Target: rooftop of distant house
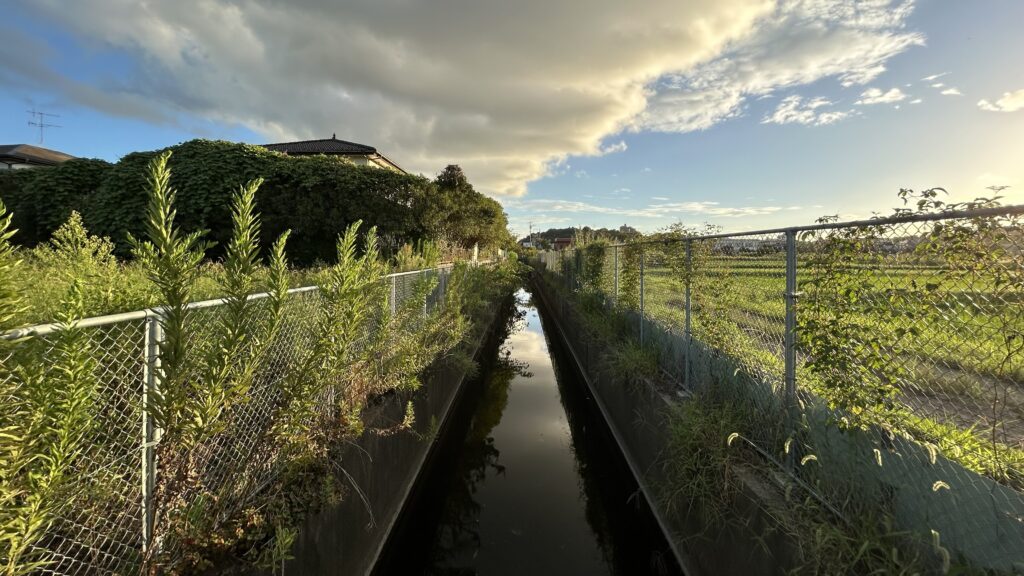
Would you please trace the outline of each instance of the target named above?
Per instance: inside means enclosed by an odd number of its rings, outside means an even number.
[[[321,154],[345,157],[353,160],[358,164],[368,164],[391,169],[404,173],[404,169],[379,152],[372,146],[339,139],[333,133],[332,138],[268,144],[263,145],[264,148],[294,156],[315,155]]]
[[[41,166],[53,166],[74,158],[74,156],[58,151],[28,144],[11,144],[9,145],[0,145],[0,163],[9,165],[17,164]]]

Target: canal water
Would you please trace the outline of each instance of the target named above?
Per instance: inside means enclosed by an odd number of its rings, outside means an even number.
[[[442,432],[441,449],[435,454],[378,565],[376,574],[479,575],[669,575],[681,573],[668,546],[586,388],[557,342],[549,338],[529,292],[519,291],[509,334],[494,357],[484,360],[480,377],[468,383],[453,418]]]

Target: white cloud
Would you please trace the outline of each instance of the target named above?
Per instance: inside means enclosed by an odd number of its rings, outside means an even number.
[[[860,99],[854,104],[859,105],[867,105],[893,103],[899,102],[906,99],[907,95],[898,88],[893,88],[884,93],[881,89],[875,88],[869,88],[862,93]]]
[[[825,98],[819,97],[811,99],[805,99],[797,95],[792,95],[782,100],[774,112],[764,117],[762,123],[788,124],[793,123],[808,125],[825,125],[834,123],[844,119],[854,114],[852,111],[819,110],[823,108],[830,107],[834,104]]]
[[[659,201],[667,201],[671,200],[668,197],[654,196],[650,198],[652,199],[650,200]]]
[[[951,87],[941,91],[940,94],[950,96],[958,96],[962,94],[959,89],[954,87]]]
[[[942,88],[946,85],[944,83],[938,82],[940,83],[935,83],[931,84],[931,87],[937,89]]]
[[[678,131],[702,129],[743,113],[746,99],[834,76],[844,85],[865,84],[880,75],[889,59],[924,40],[922,35],[905,28],[914,4],[909,0],[653,0],[639,4],[607,0],[586,2],[471,0],[344,2],[325,0],[181,0],[174,2],[139,2],[135,0],[39,0],[31,8],[82,36],[88,45],[111,48],[130,56],[136,65],[129,79],[95,79],[92,84],[57,82],[45,53],[32,53],[22,64],[6,59],[0,70],[11,81],[58,91],[81,105],[167,121],[185,114],[253,129],[268,141],[324,137],[330,134],[374,145],[408,168],[432,174],[451,161],[461,164],[480,190],[496,194],[522,194],[525,183],[551,173],[560,158],[620,152],[625,144],[601,145],[624,129]]]
[[[912,100],[908,103],[911,104],[919,104],[923,101],[921,98],[917,98],[917,99]]]
[[[669,202],[650,204],[645,207],[632,208],[603,206],[579,201],[539,199],[530,200],[513,198],[505,200],[505,206],[516,210],[531,211],[547,215],[554,213],[577,213],[598,214],[640,218],[663,218],[667,216],[686,214],[726,217],[756,216],[776,213],[785,209],[778,206],[723,206],[713,201]]]
[[[653,170],[649,167],[645,167],[641,169],[642,174],[643,173],[651,173],[652,171]]]
[[[762,20],[755,33],[733,43],[723,55],[686,73],[666,76],[653,85],[647,107],[633,124],[632,129],[682,132],[707,129],[722,121],[741,116],[749,98],[758,99],[782,89],[808,84],[827,77],[836,77],[843,86],[867,84],[884,72],[887,60],[913,46],[923,44],[924,36],[905,30],[905,21],[914,3],[888,0],[875,0],[868,2],[851,2],[840,0],[781,0],[776,10]],[[834,121],[840,119],[832,115],[827,115]]]
[[[978,106],[983,110],[989,111],[1006,112],[1012,112],[1024,109],[1024,88],[1016,91],[1003,93],[1002,97],[993,103],[986,100],[982,100],[978,102]]]
[[[951,73],[949,71],[935,74],[922,78],[922,81],[927,82],[931,82],[939,78]]]
[[[606,146],[600,148],[599,153],[600,155],[604,155],[616,153],[626,151],[628,147],[625,141],[620,140],[619,142]]]
[[[632,191],[631,189],[626,187],[622,187],[614,190],[613,193],[628,193]]]

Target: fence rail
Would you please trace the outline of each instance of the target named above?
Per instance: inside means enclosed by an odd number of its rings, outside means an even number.
[[[886,502],[904,525],[926,535],[934,529],[946,544],[980,566],[1013,570],[1024,563],[1024,359],[1024,205],[967,211],[954,211],[736,233],[692,236],[604,245],[597,243],[539,255],[542,266],[567,297],[603,303],[609,314],[624,314],[633,340],[659,354],[661,368],[682,388],[693,391],[712,386],[729,387],[767,413],[780,414],[790,423],[781,436],[773,420],[752,431],[754,444],[776,456],[792,442],[798,449],[786,454],[793,474],[815,477],[828,499],[840,507],[854,497]],[[801,464],[801,455],[815,456]]]
[[[74,483],[89,496],[79,503],[57,511],[52,525],[32,547],[43,574],[138,574],[144,565],[145,543],[153,541],[154,520],[153,499],[159,473],[156,451],[162,432],[154,426],[149,406],[159,382],[162,307],[148,309],[84,319],[74,324],[75,330],[85,335],[82,352],[90,356],[98,386],[94,399],[98,421],[97,434],[77,460]],[[271,422],[272,408],[279,399],[279,382],[296,353],[312,345],[315,319],[323,303],[318,286],[289,289],[281,324],[260,364],[260,372],[245,401],[232,415],[235,429],[219,438],[216,445],[196,447],[194,456],[210,486],[223,487],[236,483],[251,486],[267,485],[276,473],[269,454],[254,453]],[[421,282],[431,283],[422,300],[422,318],[445,305],[453,265],[448,265],[436,268],[391,274],[381,279],[392,316],[424,294]],[[26,327],[0,334],[22,365],[41,370],[54,361],[57,340],[66,332],[62,324],[52,323]],[[188,344],[190,353],[202,353],[225,308],[225,298],[188,304],[194,331]],[[251,294],[248,330],[265,331],[262,318],[268,313],[269,293]],[[0,378],[18,378],[10,369],[2,371]],[[239,497],[230,490],[224,490],[229,497]]]

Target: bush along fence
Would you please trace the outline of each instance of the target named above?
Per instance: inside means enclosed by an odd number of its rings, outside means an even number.
[[[166,304],[158,308],[83,319],[80,283],[73,283],[53,324],[17,328],[11,325],[26,301],[11,279],[18,273],[18,253],[10,246],[10,216],[0,204],[0,574],[96,574],[187,573],[281,567],[303,518],[342,498],[357,497],[359,488],[348,486],[340,451],[356,434],[400,432],[416,418],[411,410],[390,429],[365,430],[359,412],[372,398],[388,393],[411,399],[424,368],[438,361],[467,362],[461,344],[477,339],[493,303],[510,292],[517,266],[513,260],[488,267],[464,264],[386,275],[373,228],[360,236],[354,223],[337,242],[338,263],[316,272],[317,286],[289,288],[285,232],[269,251],[269,264],[259,263],[259,216],[253,209],[258,180],[238,190],[232,207],[233,227],[221,278],[223,299],[194,302],[191,297],[203,252],[202,236],[182,233],[175,225],[174,194],[168,187],[167,154],[151,163],[146,238],[133,240],[134,252]]]
[[[940,202],[937,189],[918,193],[906,189],[901,194],[914,209],[866,221],[841,223],[826,218],[810,226],[736,234],[680,229],[624,245],[579,240],[572,250],[539,253],[539,266],[548,286],[571,305],[580,322],[610,349],[604,361],[623,374],[644,374],[676,390],[678,408],[662,464],[673,476],[662,487],[667,500],[697,498],[713,522],[730,494],[730,474],[741,463],[754,463],[791,504],[788,512],[773,511],[778,530],[797,542],[797,572],[946,572],[955,568],[1024,574],[1024,207],[1004,207],[991,200],[952,205]]]

